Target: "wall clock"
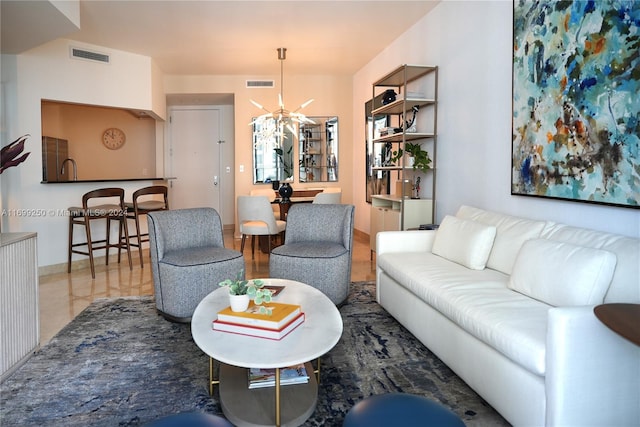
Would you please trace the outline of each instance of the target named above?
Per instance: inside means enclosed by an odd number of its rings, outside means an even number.
[[[116,128],[108,128],[103,134],[103,144],[108,148],[112,150],[120,149],[124,144],[126,140],[126,136],[124,132],[120,129]]]

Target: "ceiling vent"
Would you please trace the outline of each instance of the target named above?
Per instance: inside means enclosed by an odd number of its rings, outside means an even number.
[[[81,49],[74,47],[70,47],[71,55],[72,58],[99,62],[106,63],[106,64],[110,63],[110,59],[109,55],[97,52],[85,50],[86,49]]]
[[[273,88],[274,86],[274,80],[247,80],[246,83],[246,88]]]

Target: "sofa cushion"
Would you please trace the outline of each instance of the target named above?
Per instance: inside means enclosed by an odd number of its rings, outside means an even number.
[[[541,234],[541,238],[609,251],[616,255],[616,266],[614,274],[604,299],[604,303],[640,303],[640,239],[626,236],[560,224],[549,224]],[[637,224],[640,228],[640,217]]]
[[[349,252],[343,245],[331,242],[321,242],[311,241],[309,242],[297,242],[279,246],[273,249],[272,253],[281,256],[285,256],[295,258],[336,258]]]
[[[613,253],[603,250],[578,246],[572,244],[541,239],[534,239],[524,243],[517,257],[509,283],[509,288],[531,297],[555,306],[593,305],[602,303],[615,269],[616,257]]]
[[[537,221],[484,210],[478,208],[467,206],[461,206],[456,214],[456,217],[475,221],[494,226],[497,228],[495,240],[491,252],[487,261],[487,267],[500,271],[506,274],[511,274],[515,259],[523,243],[528,240],[539,237],[547,223],[544,221]]]
[[[386,253],[378,257],[377,262],[384,275],[388,276],[412,292],[418,298],[438,311],[472,335],[536,375],[545,375],[545,348],[548,311],[551,306],[507,288],[509,277],[502,273],[492,269],[472,270],[433,254],[415,253]]]
[[[223,263],[229,260],[242,257],[242,254],[238,251],[221,247],[205,246],[207,247],[197,247],[166,252],[161,260],[159,260],[159,264],[164,264],[179,267],[187,267],[219,263]]]
[[[461,219],[447,215],[443,220],[436,233],[432,249],[432,253],[440,256],[474,270],[480,270],[484,269],[492,247],[496,233],[496,227],[469,220]]]

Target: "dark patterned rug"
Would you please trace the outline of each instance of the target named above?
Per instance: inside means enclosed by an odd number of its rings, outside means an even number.
[[[129,426],[141,425],[168,414],[192,411],[206,412],[221,415],[217,392],[212,398],[207,393],[208,359],[192,341],[189,325],[171,323],[157,315],[152,296],[97,300],[85,310],[26,363],[0,385],[0,425],[5,426]],[[356,403],[369,395],[393,392],[403,392],[421,395],[442,403],[458,414],[468,426],[508,425],[497,413],[436,357],[380,307],[375,301],[375,284],[362,282],[354,284],[346,304],[340,308],[344,323],[344,333],[339,343],[323,359],[323,368],[317,409],[304,426],[340,426],[348,410]]]

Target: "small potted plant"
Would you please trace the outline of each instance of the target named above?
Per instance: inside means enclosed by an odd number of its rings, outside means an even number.
[[[239,312],[247,310],[250,300],[253,300],[256,305],[260,305],[264,302],[271,302],[272,291],[264,288],[264,282],[258,279],[250,280],[244,280],[244,270],[240,270],[235,279],[226,279],[217,285],[228,287],[229,291],[230,303],[232,311]],[[260,310],[260,314],[269,314],[269,309],[261,305]]]
[[[421,172],[425,173],[431,169],[431,160],[427,151],[422,149],[420,144],[416,143],[404,143],[404,151],[401,147],[396,151],[392,152],[391,162],[395,164],[400,160],[405,153],[408,154],[407,166],[411,167],[413,171],[412,198],[419,198],[420,184],[420,177],[416,178],[415,174],[416,170],[420,170]]]
[[[393,151],[391,161],[395,164],[402,157],[405,152],[409,155],[409,159],[414,159],[408,161],[408,166],[412,167],[413,171],[419,170],[423,172],[426,172],[431,169],[431,160],[427,151],[421,148],[420,144],[406,143],[404,149],[400,148],[396,151]]]

